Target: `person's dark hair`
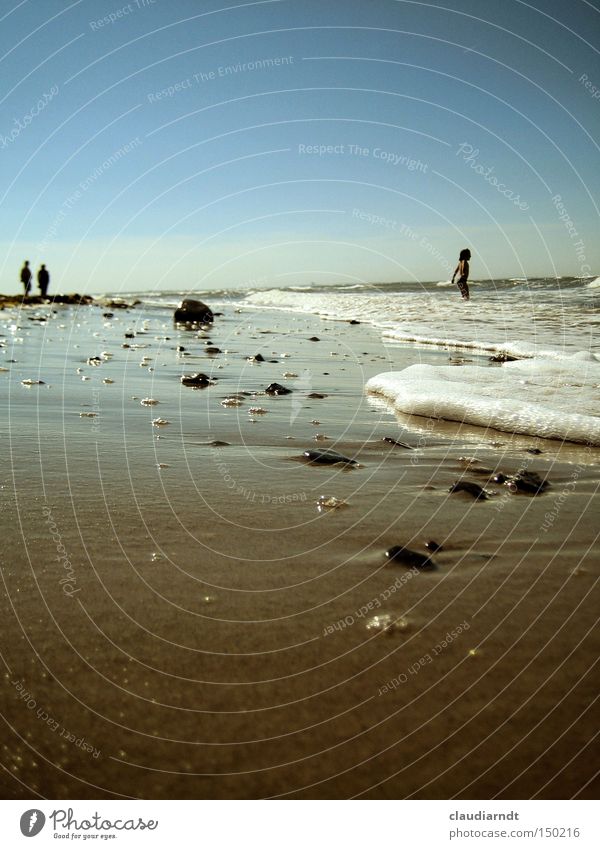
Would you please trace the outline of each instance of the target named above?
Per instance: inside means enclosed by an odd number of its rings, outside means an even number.
[[[459,260],[466,260],[468,261],[471,257],[471,253],[469,249],[464,249],[460,251]]]

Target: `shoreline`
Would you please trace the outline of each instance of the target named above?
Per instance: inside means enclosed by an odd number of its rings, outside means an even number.
[[[395,414],[363,391],[369,376],[420,361],[446,363],[449,352],[383,345],[377,329],[298,314],[276,315],[250,308],[223,315],[206,334],[175,330],[165,313],[118,311],[107,321],[96,311],[78,313],[77,324],[24,325],[7,378],[11,412],[1,440],[7,551],[0,613],[5,624],[5,742],[9,771],[1,781],[9,799],[36,794],[52,798],[530,798],[594,797],[593,762],[584,755],[596,731],[590,707],[596,692],[590,670],[597,599],[594,553],[600,451],[582,465],[581,447]],[[483,469],[513,473],[523,466],[550,480],[550,489],[537,496],[517,494],[487,481]],[[428,539],[443,547],[431,556],[437,569],[420,572],[386,560],[385,551],[398,544],[426,556]],[[304,449],[333,449],[358,460],[358,467],[316,466],[300,461]],[[462,478],[498,492],[482,502],[448,489]],[[200,391],[180,386],[181,373],[206,371],[214,384]],[[275,380],[293,391],[277,398],[262,393]],[[347,505],[318,509],[320,496],[334,497]],[[46,384],[26,387],[20,381],[36,372]],[[86,361],[103,351],[111,355],[95,366]],[[35,700],[36,710],[24,707],[22,691]],[[383,442],[384,436],[408,443],[411,449]],[[236,396],[240,406],[222,406],[222,400]],[[70,739],[93,746],[93,756]],[[265,363],[246,360],[261,352]]]
[[[55,304],[72,306],[91,305],[106,307],[130,309],[142,303],[138,300],[128,301],[115,297],[81,295],[77,293],[57,294],[44,297],[33,295],[28,296],[0,294],[0,310],[16,307],[23,308],[31,306],[51,306]]]

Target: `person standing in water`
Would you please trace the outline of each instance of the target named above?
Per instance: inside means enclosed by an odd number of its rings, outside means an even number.
[[[457,280],[457,284],[461,293],[462,299],[469,300],[470,296],[468,284],[469,268],[469,261],[471,258],[471,253],[469,249],[464,249],[460,251],[459,262],[452,276],[452,283],[454,283],[456,275],[459,274],[459,279]]]
[[[38,272],[37,279],[41,297],[46,299],[50,277],[49,273],[46,268],[45,264],[42,264]]]
[[[27,296],[29,295],[31,288],[31,283],[32,273],[29,267],[29,262],[30,261],[26,260],[20,273],[20,279],[24,286],[24,295]]]

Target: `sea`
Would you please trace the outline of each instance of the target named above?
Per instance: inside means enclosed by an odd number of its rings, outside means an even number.
[[[600,278],[562,277],[558,278],[510,279],[470,281],[471,299],[468,303],[461,300],[456,286],[447,281],[325,285],[315,284],[282,288],[234,288],[196,291],[158,292],[118,292],[120,298],[140,298],[147,307],[173,309],[183,297],[198,297],[216,308],[254,306],[285,311],[314,314],[341,320],[356,319],[380,328],[384,338],[446,348],[451,347],[489,352],[505,352],[519,357],[532,356],[563,357],[584,351],[598,355],[600,346],[595,333],[599,325]]]
[[[386,372],[368,380],[365,391],[383,396],[398,412],[472,424],[512,432],[600,446],[600,348],[598,340],[600,277],[565,276],[470,281],[471,299],[463,302],[456,286],[447,281],[325,285],[312,284],[275,288],[239,288],[173,292],[117,293],[124,298],[138,297],[149,311],[171,309],[184,297],[199,297],[216,310],[256,310],[311,314],[342,322],[360,321],[376,328],[385,344],[414,346],[433,351],[447,350],[463,355],[451,365],[421,362],[397,372]],[[481,355],[509,360],[501,363],[480,364]],[[478,364],[469,364],[468,355],[479,355]]]

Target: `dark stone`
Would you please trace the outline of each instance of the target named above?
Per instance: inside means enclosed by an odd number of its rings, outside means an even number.
[[[256,354],[257,355],[247,357],[246,359],[251,362],[264,362],[264,358],[260,353]]]
[[[493,481],[496,483],[500,484],[504,484],[507,480],[507,476],[502,473],[503,472],[499,472],[493,475]]]
[[[349,321],[349,324],[354,325],[358,325],[362,323],[359,320],[353,319]]]
[[[501,352],[497,354],[490,357],[489,360],[491,362],[495,362],[500,363],[516,361],[518,358],[510,355],[505,352]]]
[[[322,341],[318,338],[320,337],[312,336],[314,337],[310,337],[308,341],[317,342]]]
[[[330,449],[325,449],[321,450],[305,450],[303,456],[312,463],[328,465],[341,464],[348,466],[357,466],[358,462],[356,460],[345,457]]]
[[[538,448],[528,448],[524,451],[533,455],[538,455],[542,453],[544,453]]]
[[[432,571],[437,568],[435,563],[427,556],[400,546],[394,546],[386,551],[385,555],[388,561],[413,569],[414,568],[425,571]]]
[[[270,395],[284,395],[291,394],[292,390],[275,382],[267,386],[265,392]]]
[[[208,444],[211,446],[214,447],[225,447],[231,445],[228,442],[219,440],[214,440]]]
[[[394,439],[390,437],[383,437],[382,441],[389,444],[407,449],[414,450],[410,445],[404,443]]]
[[[106,312],[102,314],[104,318],[110,319],[114,317],[114,313],[110,312]]]
[[[314,392],[307,395],[307,398],[314,399],[323,399],[327,397],[329,397],[325,394]]]
[[[190,375],[182,375],[180,379],[182,385],[190,387],[200,388],[204,388],[212,384],[208,376],[202,373],[197,373]]]
[[[131,332],[128,332],[124,334],[125,338],[131,339],[135,338],[135,333]]]
[[[62,295],[56,295],[51,298],[52,302],[55,303],[77,305],[84,305],[93,303],[94,299],[90,296],[76,294]],[[114,304],[107,304],[111,308]],[[40,303],[44,300],[40,298]]]
[[[433,540],[429,540],[425,542],[425,547],[430,551],[434,553],[438,551],[442,551],[444,547]]]
[[[550,485],[547,479],[542,479],[537,473],[524,470],[520,470],[514,475],[508,476],[505,482],[505,486],[513,493],[536,495],[543,493]]]
[[[185,352],[186,350],[187,349],[183,346],[177,346],[176,350],[178,351],[176,352]]]
[[[192,325],[201,324],[213,321],[213,312],[207,305],[200,301],[191,299],[184,299],[174,313],[174,322],[179,324]]]
[[[103,306],[107,307],[109,309],[129,309],[141,303],[141,301],[137,299],[131,302],[128,302],[121,298],[114,298],[112,299],[106,299],[101,302]],[[58,296],[53,299],[57,302],[59,296]],[[76,295],[70,297],[80,297]]]
[[[450,494],[451,493],[465,492],[477,500],[486,500],[488,496],[479,484],[467,481],[457,481],[449,489]]]
[[[216,354],[221,353],[221,349],[215,346],[209,346],[205,348],[206,353],[211,354]]]

